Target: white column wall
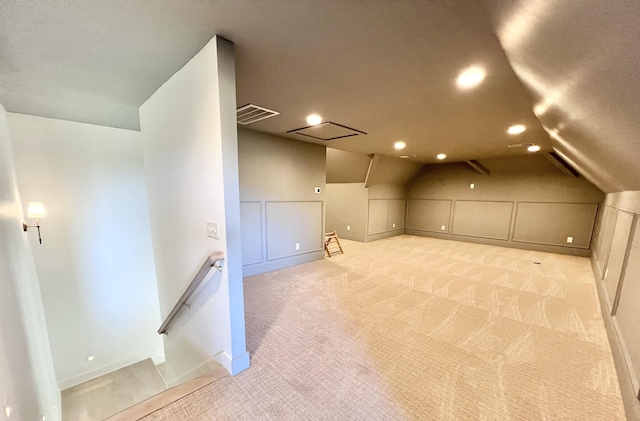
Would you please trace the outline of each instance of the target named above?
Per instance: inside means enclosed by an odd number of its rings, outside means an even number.
[[[168,382],[172,384],[198,374],[212,361],[221,362],[233,375],[249,366],[245,337],[240,238],[237,136],[235,118],[235,69],[232,43],[215,36],[204,48],[150,97],[140,108],[141,129],[144,140],[144,154],[154,251],[162,317],[166,317],[209,253],[218,249],[225,253],[222,273],[214,272],[192,304],[177,317],[164,338]],[[206,236],[206,220],[219,222],[220,239],[213,239]]]

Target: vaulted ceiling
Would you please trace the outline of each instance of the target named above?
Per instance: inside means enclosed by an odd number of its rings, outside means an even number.
[[[250,128],[363,154],[415,155],[414,161],[433,164],[437,153],[447,153],[446,162],[526,154],[526,148],[508,148],[513,143],[536,143],[546,151],[554,150],[605,192],[640,189],[640,81],[637,70],[640,60],[640,2],[526,0],[521,1],[313,0],[220,0],[214,1],[116,0],[106,1],[0,2],[0,102],[8,111],[138,130],[138,107],[214,35],[220,35],[236,43],[237,105],[252,103],[278,111],[280,115],[252,124]],[[286,132],[306,126],[305,116],[315,111],[324,119],[367,133],[326,142]],[[483,67],[487,78],[474,89],[460,90],[455,81],[460,71],[473,65]],[[528,130],[514,137],[505,132],[513,124],[524,124]],[[396,140],[403,140],[408,146],[401,152],[392,149]]]

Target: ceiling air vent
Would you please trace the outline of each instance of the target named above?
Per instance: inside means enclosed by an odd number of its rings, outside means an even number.
[[[237,123],[239,124],[246,125],[254,123],[258,121],[278,115],[280,113],[275,111],[262,107],[252,104],[247,104],[237,109]]]
[[[533,145],[533,143],[521,143],[519,144],[512,144],[508,145],[508,148],[519,148],[521,147],[526,148]]]

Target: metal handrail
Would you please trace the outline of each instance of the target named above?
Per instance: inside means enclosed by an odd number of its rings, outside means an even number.
[[[224,259],[224,253],[221,251],[215,251],[209,255],[187,288],[178,301],[161,326],[158,331],[159,334],[167,334],[167,328],[182,308],[187,307],[191,308],[191,298],[201,289],[203,280],[206,279],[208,273],[211,267],[214,267],[221,272],[222,269],[218,262]]]

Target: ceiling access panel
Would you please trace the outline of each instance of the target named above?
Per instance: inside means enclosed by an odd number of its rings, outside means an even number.
[[[366,135],[365,132],[332,122],[325,122],[320,124],[291,130],[286,133],[291,134],[296,134],[324,141],[329,141],[353,136]]]

